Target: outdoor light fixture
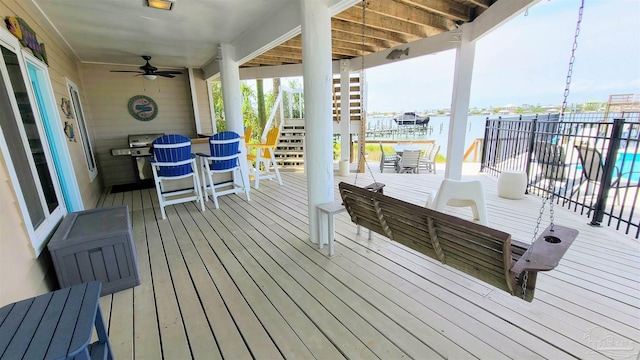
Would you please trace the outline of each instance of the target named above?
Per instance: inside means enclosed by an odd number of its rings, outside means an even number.
[[[165,0],[147,0],[147,6],[158,9],[167,10],[171,10],[173,6],[174,2],[173,1]]]
[[[151,74],[147,74],[143,75],[144,78],[148,80],[155,80],[157,77],[157,75]]]

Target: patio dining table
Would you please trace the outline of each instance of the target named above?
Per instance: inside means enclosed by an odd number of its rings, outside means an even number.
[[[421,146],[414,144],[397,144],[392,146],[393,150],[395,151],[397,155],[402,156],[402,153],[406,150],[425,150],[426,146]]]

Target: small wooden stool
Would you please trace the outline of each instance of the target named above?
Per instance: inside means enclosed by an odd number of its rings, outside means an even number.
[[[319,238],[319,248],[321,249],[326,242],[329,248],[328,255],[333,257],[334,253],[334,215],[346,211],[341,201],[336,201],[332,202],[328,202],[317,205],[317,209]],[[364,187],[364,188],[374,192],[378,192],[382,194],[385,184],[376,182],[375,182]],[[369,229],[368,239],[372,240],[372,233]],[[361,228],[358,224],[357,229],[358,236],[361,232]]]
[[[334,215],[346,211],[341,201],[335,201],[317,205],[319,229],[319,235],[318,245],[321,250],[323,246],[326,242],[329,248],[328,255],[333,257],[334,253]]]

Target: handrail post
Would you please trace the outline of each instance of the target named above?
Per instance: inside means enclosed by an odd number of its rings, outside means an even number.
[[[530,174],[531,174],[531,167],[535,143],[535,139],[537,128],[537,124],[538,116],[537,113],[531,123],[531,128],[529,141],[528,148],[528,154],[526,166],[527,183],[527,187],[525,193],[528,194]]]
[[[590,225],[599,226],[603,220],[608,192],[611,188],[612,178],[621,138],[623,128],[625,121],[624,119],[614,119],[613,127],[605,161],[603,168],[602,180],[599,187],[597,199],[594,209],[593,216]]]
[[[490,143],[491,142],[487,141],[488,137],[489,127],[489,117],[487,117],[485,121],[484,141],[483,143],[482,152],[482,156],[480,172],[483,172],[487,159],[486,160],[486,155],[487,149],[486,148],[488,143]]]

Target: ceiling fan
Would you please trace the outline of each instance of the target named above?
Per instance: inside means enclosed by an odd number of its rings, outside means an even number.
[[[170,78],[174,78],[176,74],[182,74],[182,71],[157,71],[157,68],[153,66],[149,63],[151,56],[143,55],[142,58],[146,60],[146,64],[140,66],[138,71],[132,70],[111,70],[111,72],[128,72],[137,73],[139,74],[134,76],[142,76],[146,79],[151,80],[155,80],[159,76]]]

